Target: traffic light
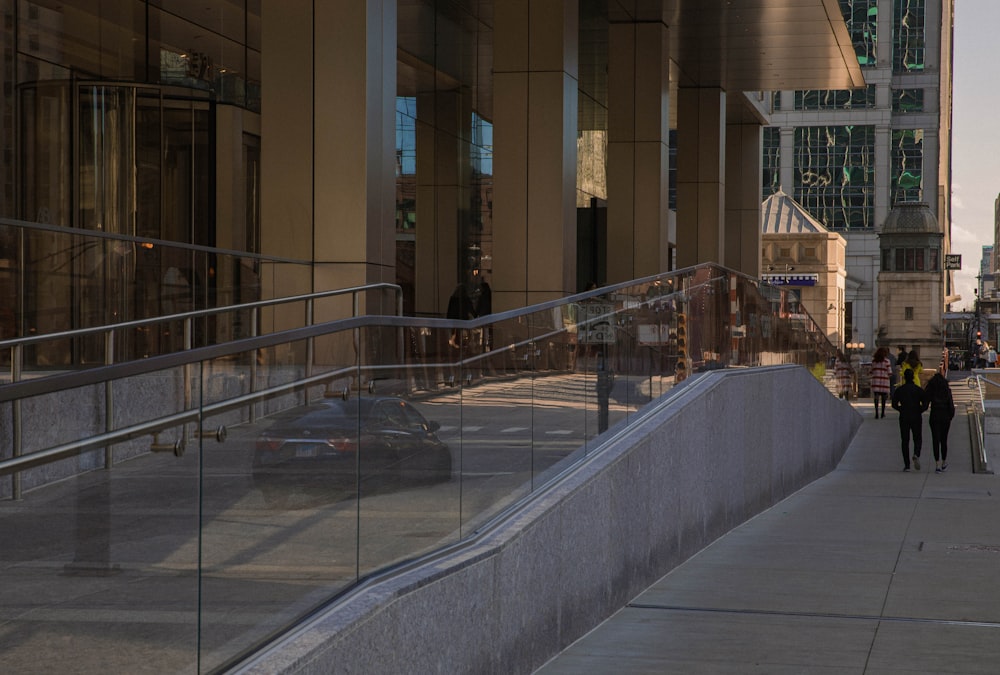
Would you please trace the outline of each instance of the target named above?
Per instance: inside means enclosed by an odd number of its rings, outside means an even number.
[[[686,378],[690,373],[690,362],[688,352],[687,337],[686,314],[678,311],[677,316],[676,336],[677,348],[677,361],[675,367],[675,381],[679,382]]]

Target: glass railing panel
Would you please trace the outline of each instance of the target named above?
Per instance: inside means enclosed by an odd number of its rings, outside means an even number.
[[[537,360],[527,317],[520,316],[489,323],[462,333],[460,339],[463,364],[458,395],[461,415],[454,425],[459,429],[461,448],[462,510],[462,532],[471,532],[516,500],[530,493],[534,460],[532,439],[533,427],[533,384]]]
[[[2,595],[6,629],[0,633],[0,647],[6,672],[64,671],[69,663],[77,672],[139,672],[153,662],[167,672],[192,672],[197,670],[199,529],[198,498],[198,453],[175,455],[176,432],[164,429],[155,448],[148,433],[105,447],[70,448],[72,444],[153,416],[130,408],[125,399],[132,396],[139,405],[177,409],[184,381],[176,370],[157,372],[158,388],[150,389],[152,376],[115,382],[110,425],[104,385],[76,388],[20,400],[25,444],[22,456],[62,448],[63,459],[21,471],[16,477],[23,491],[19,499],[0,499],[0,531],[6,544],[0,553],[6,581]],[[4,469],[4,486],[14,483],[13,475]],[[14,454],[4,444],[4,460]]]
[[[633,421],[642,408],[687,378],[718,368],[798,363],[809,367],[827,362],[834,349],[807,315],[790,316],[787,294],[709,264],[497,318],[486,324],[376,317],[255,340],[256,348],[213,348],[213,358],[148,373],[131,363],[110,381],[26,398],[0,406],[0,427],[9,428],[21,416],[19,454],[39,453],[128,427],[136,433],[115,441],[111,451],[91,447],[13,474],[8,463],[16,452],[0,444],[0,529],[19,545],[5,551],[11,569],[37,588],[58,568],[58,601],[20,595],[20,583],[4,593],[12,616],[48,611],[57,618],[52,630],[38,632],[16,617],[0,643],[17,656],[64,644],[63,660],[84,649],[55,636],[89,634],[93,627],[123,659],[149,658],[136,643],[164,649],[170,670],[208,670],[222,666],[268,640],[366,576],[460,540],[585,456],[603,435]],[[124,629],[106,622],[96,603],[127,607],[126,617],[144,608]],[[100,583],[74,569],[72,587],[63,568],[77,560],[98,568]],[[301,302],[287,322],[304,326],[305,306]]]
[[[455,398],[456,386],[436,391],[411,392],[407,386],[410,372],[399,361],[399,331],[376,326],[360,330],[360,342],[368,347],[365,352],[366,364],[359,369],[360,381],[374,384],[354,391],[348,400],[338,404],[356,412],[358,434],[357,459],[359,470],[357,492],[357,521],[359,529],[358,570],[361,575],[413,558],[458,540],[460,507],[459,448],[449,440],[461,422],[461,409]]]
[[[570,305],[564,304],[528,314],[527,318],[530,334],[529,353],[530,373],[527,378],[531,386],[530,401],[525,402],[532,412],[532,489],[554,474],[580,458],[585,451],[587,422],[586,408],[588,381],[575,372],[575,333],[569,329],[575,327],[575,318]]]
[[[348,405],[339,393],[327,395],[322,383],[268,397],[255,407],[271,409],[271,414],[257,417],[249,405],[227,406],[228,402],[247,392],[250,367],[256,360],[253,351],[201,364],[203,412],[196,435],[201,462],[201,610],[201,672],[208,671],[269,638],[315,609],[319,604],[357,581],[358,527],[356,513],[356,470],[352,448],[358,446],[357,423],[337,407]],[[273,387],[296,383],[287,375],[305,372],[305,364],[290,360],[307,354],[302,345],[288,346],[281,376],[272,378]],[[347,422],[333,430],[333,422]]]

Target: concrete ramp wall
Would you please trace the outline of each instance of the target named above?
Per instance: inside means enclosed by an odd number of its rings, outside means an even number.
[[[760,369],[715,371],[676,388],[638,424],[620,434],[597,456],[470,546],[357,592],[243,667],[237,672],[322,674],[339,673],[530,673],[624,605],[660,577],[723,534],[835,468],[862,421],[849,404],[835,398],[803,367],[784,366]]]

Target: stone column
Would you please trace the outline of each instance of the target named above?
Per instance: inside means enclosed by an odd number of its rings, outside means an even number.
[[[761,243],[761,207],[763,134],[761,124],[727,124],[726,139],[725,249],[723,264],[732,269],[757,277],[760,273]]]
[[[494,175],[493,310],[500,311],[558,298],[576,290],[576,148],[578,73],[578,4],[573,0],[550,0],[546,2],[507,0],[494,6]]]
[[[669,30],[663,23],[612,23],[609,29],[608,103],[609,107],[607,269],[609,284],[666,271],[670,265],[666,257],[668,238],[669,112]]]
[[[725,155],[725,118],[726,96],[723,90],[715,88],[681,88],[678,93],[677,211],[677,261],[680,268],[704,262],[720,262],[724,261]]]
[[[353,3],[317,3],[306,0],[290,0],[280,3],[263,3],[263,47],[262,156],[261,243],[264,254],[312,260],[314,277],[307,281],[282,275],[263,280],[267,295],[281,295],[395,280],[395,165],[396,25],[395,0],[365,0]]]

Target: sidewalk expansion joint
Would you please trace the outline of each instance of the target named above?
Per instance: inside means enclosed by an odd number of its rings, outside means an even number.
[[[632,609],[643,609],[699,613],[709,613],[760,616],[772,616],[835,619],[872,621],[918,623],[941,625],[978,627],[1000,628],[1000,622],[942,619],[870,615],[808,612],[744,609],[692,607],[637,603],[629,603],[625,608]]]

